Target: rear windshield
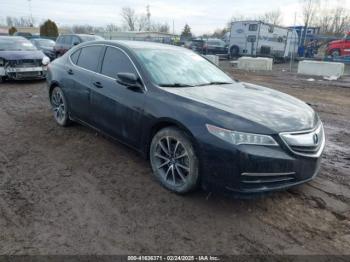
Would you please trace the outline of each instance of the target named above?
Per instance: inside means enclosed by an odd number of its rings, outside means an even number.
[[[40,47],[44,47],[42,48],[46,47],[49,48],[54,47],[55,43],[53,40],[45,39],[36,39],[38,40],[34,40],[35,44]]]
[[[81,38],[83,42],[90,41],[100,40],[104,40],[102,37],[94,35],[80,35],[80,39]]]
[[[25,39],[14,38],[8,37],[10,38],[3,38],[5,39],[0,38],[0,51],[30,51],[37,50],[37,48],[29,41]]]

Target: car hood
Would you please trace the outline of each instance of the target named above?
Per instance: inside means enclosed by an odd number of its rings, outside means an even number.
[[[288,95],[268,88],[247,83],[234,83],[229,85],[219,85],[203,86],[184,88],[166,88],[166,91],[224,111],[266,127],[274,132],[296,131],[310,129],[314,127],[317,121],[316,115],[313,109],[300,100]]]
[[[49,51],[53,52],[54,50],[54,48],[52,47],[42,47],[41,50],[44,51]]]
[[[329,45],[335,44],[339,44],[344,42],[344,40],[340,39],[342,40],[335,40],[330,42]]]
[[[0,58],[2,58],[6,60],[13,60],[30,59],[41,59],[45,56],[42,51],[38,50],[33,50],[35,51],[0,51]]]

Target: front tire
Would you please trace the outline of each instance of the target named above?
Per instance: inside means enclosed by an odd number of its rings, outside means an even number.
[[[191,140],[186,133],[177,128],[169,127],[161,130],[153,137],[150,148],[150,161],[154,176],[164,187],[173,192],[180,194],[184,194],[194,190],[197,187],[199,179],[198,164],[198,160]]]
[[[71,122],[69,118],[69,114],[68,110],[67,101],[62,90],[59,86],[56,86],[52,91],[50,96],[50,100],[52,108],[54,114],[54,118],[57,124],[61,126],[68,126]]]
[[[341,56],[340,55],[340,51],[338,50],[334,50],[331,52],[331,56],[334,58]]]

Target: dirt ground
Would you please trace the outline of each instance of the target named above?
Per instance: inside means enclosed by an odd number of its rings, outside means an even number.
[[[302,99],[308,103],[320,114],[325,126],[327,143],[319,176],[310,183],[285,191],[250,200],[234,199],[201,191],[185,196],[178,196],[163,189],[151,176],[151,170],[147,162],[129,148],[111,141],[80,125],[74,125],[68,128],[61,128],[56,125],[49,109],[45,82],[0,83],[0,254],[185,254],[350,254],[350,76],[331,82],[316,78],[312,81],[306,81],[310,78],[287,72],[288,65],[275,65],[273,73],[250,73],[232,69],[227,62],[222,62],[222,67],[237,79],[271,87]]]

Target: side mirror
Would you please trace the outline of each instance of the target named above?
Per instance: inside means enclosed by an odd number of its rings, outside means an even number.
[[[78,42],[74,42],[73,45],[74,46],[78,45],[80,43]]]
[[[138,76],[132,73],[118,73],[117,76],[117,81],[118,83],[127,87],[131,89],[136,91],[140,91],[142,90],[142,86],[139,80]]]

